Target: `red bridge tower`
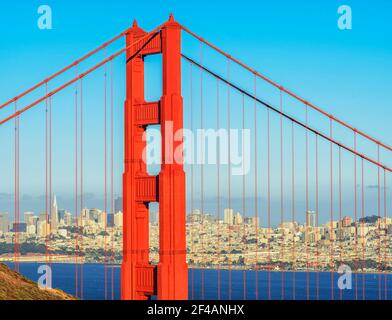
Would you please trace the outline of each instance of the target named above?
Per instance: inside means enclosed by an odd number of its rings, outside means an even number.
[[[181,93],[181,31],[180,26],[171,15],[169,21],[164,24],[159,32],[140,41],[136,40],[146,37],[146,33],[134,23],[127,36],[126,94],[125,109],[125,144],[123,184],[123,209],[124,213],[123,242],[123,260],[121,274],[122,299],[136,299],[145,300],[155,294],[160,299],[188,299],[188,270],[186,261],[185,190],[185,176],[182,158],[174,161],[174,152],[184,141],[175,139],[169,131],[175,132],[183,128],[183,103]],[[144,95],[144,57],[148,55],[162,53],[163,83],[162,96],[159,102],[146,102]],[[161,171],[158,176],[149,176],[143,154],[146,144],[142,138],[147,126],[160,123],[162,138],[162,160]],[[149,202],[159,202],[159,254],[160,260],[157,266],[152,265],[149,260]]]

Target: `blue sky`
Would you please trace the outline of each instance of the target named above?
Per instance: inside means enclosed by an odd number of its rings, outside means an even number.
[[[390,125],[392,97],[390,76],[392,72],[392,23],[390,19],[392,4],[389,0],[366,2],[358,0],[344,1],[337,0],[293,1],[145,1],[120,0],[104,1],[70,1],[2,1],[0,27],[2,31],[2,43],[0,47],[0,88],[0,101],[5,101],[56,71],[125,29],[136,19],[143,28],[150,30],[167,19],[169,12],[173,13],[179,22],[267,76],[329,112],[392,146],[392,130]],[[54,168],[54,188],[66,207],[72,210],[73,131],[72,112],[72,89],[54,98],[57,105],[54,117],[59,120],[55,125],[56,162],[60,164]],[[92,167],[86,170],[86,180],[90,179],[91,183],[86,182],[86,192],[91,196],[89,205],[102,206],[102,147],[95,139],[97,135],[102,136],[102,90],[98,90],[85,99],[90,102],[90,117],[86,126],[86,138],[91,144],[86,160]],[[39,119],[36,127],[25,124],[31,131],[25,130],[21,139],[29,159],[22,162],[22,194],[38,199],[42,196],[43,184],[39,177],[42,172],[42,127],[43,114],[42,109],[25,116]],[[12,154],[12,140],[8,138],[12,128],[2,128],[0,136],[4,146],[3,169],[8,182],[0,191],[6,195],[12,193],[12,163],[7,155]],[[116,180],[115,193],[120,191],[121,159],[121,111],[115,114],[116,124]],[[350,5],[353,11],[353,29],[344,31],[337,29],[337,8],[342,4]],[[40,30],[37,26],[37,7],[43,4],[51,6],[53,13],[53,30]],[[113,64],[116,82],[115,105],[121,107],[123,96],[123,61],[118,59]],[[86,87],[103,86],[103,70],[99,70],[97,74],[92,76]],[[197,57],[197,51],[184,39],[184,50]],[[151,69],[147,69],[147,75],[152,77],[158,65],[157,60],[151,59]],[[156,85],[146,93],[151,97],[156,97],[160,89]],[[374,210],[374,189],[371,193],[368,211]],[[13,211],[8,200],[2,202],[5,211]],[[41,200],[36,200],[33,209],[39,212]],[[303,212],[303,200],[298,200],[298,212]],[[210,67],[220,69],[217,63],[210,61]],[[38,168],[35,175],[30,173],[32,166]],[[121,40],[111,51],[121,47]],[[374,175],[367,184],[374,185]],[[184,75],[188,72],[188,66],[184,65]],[[207,206],[209,211],[214,211],[212,204]],[[274,102],[276,97],[264,97]],[[288,109],[289,113],[294,114],[296,109]],[[33,204],[26,200],[26,208]]]

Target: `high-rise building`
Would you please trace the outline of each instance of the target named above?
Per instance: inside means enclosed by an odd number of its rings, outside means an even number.
[[[255,218],[257,217],[244,217],[244,223],[249,225],[258,226],[259,224],[259,217]]]
[[[101,228],[105,228],[107,225],[107,217],[106,212],[102,211],[99,211],[97,215],[97,223]]]
[[[208,213],[205,213],[203,217],[203,222],[210,222],[210,223],[214,221],[214,216],[213,218],[212,214]]]
[[[46,222],[50,219],[49,218],[45,212],[43,212],[39,214],[39,220],[37,221],[42,222]]]
[[[98,216],[101,214],[102,210],[95,208],[91,208],[93,209],[89,209],[89,220],[94,221],[97,223],[98,223]]]
[[[0,232],[5,233],[9,231],[9,223],[8,212],[0,212]]]
[[[25,233],[27,230],[27,224],[23,222],[14,222],[13,225],[13,227],[11,231],[15,233]]]
[[[28,225],[33,225],[34,223],[33,217],[34,219],[34,213],[32,212],[24,212],[24,222]]]
[[[238,212],[237,212],[234,217],[234,224],[238,225],[242,224],[243,220],[241,214]]]
[[[37,235],[40,237],[45,237],[49,235],[50,229],[50,225],[44,220],[40,220],[39,222],[38,220]]]
[[[311,227],[316,227],[316,215],[314,211],[309,211],[311,210],[307,211],[306,216],[306,226]]]
[[[58,209],[56,195],[54,195],[54,197],[51,213],[51,231],[53,234],[57,234],[59,222],[58,215]]]
[[[88,225],[90,220],[93,221],[95,221],[92,213],[90,216],[90,210],[86,208],[85,208],[81,210],[81,213],[79,217],[78,222],[79,226],[84,226]]]
[[[115,213],[116,213],[121,211],[122,213],[122,205],[123,205],[122,201],[122,197],[117,197],[115,200]]]
[[[114,223],[115,227],[122,227],[123,225],[123,214],[120,210],[119,212],[116,212],[114,216]]]
[[[60,224],[61,222],[64,223],[64,217],[66,210],[62,209],[59,209],[58,212],[58,219]]]
[[[31,235],[35,235],[36,233],[36,228],[34,224],[29,224],[31,225],[27,225],[26,230],[27,234]]]
[[[343,227],[347,227],[351,225],[352,223],[352,218],[347,216],[345,216],[342,220],[342,225]]]
[[[199,209],[195,209],[188,215],[187,219],[189,223],[201,222],[202,218],[202,217],[201,213]]]
[[[36,232],[37,231],[39,218],[38,216],[34,216],[33,219],[33,224],[35,228]]]
[[[234,216],[233,209],[227,208],[225,209],[224,210],[224,223],[227,224],[231,224],[229,225],[233,224],[234,220]]]
[[[114,215],[113,213],[109,213],[108,215],[107,213],[107,226],[109,227],[113,227],[114,225]]]
[[[64,217],[64,224],[67,226],[71,226],[72,224],[72,214],[69,212],[65,212]]]

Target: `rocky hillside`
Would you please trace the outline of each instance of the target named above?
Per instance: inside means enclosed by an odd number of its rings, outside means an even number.
[[[0,300],[72,300],[76,299],[72,296],[67,294],[60,290],[54,289],[43,290],[38,287],[37,283],[27,279],[18,273],[11,270],[6,266],[0,262]]]

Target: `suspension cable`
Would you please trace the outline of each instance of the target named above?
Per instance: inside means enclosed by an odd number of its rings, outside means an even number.
[[[138,55],[159,33],[161,26],[148,33],[144,36],[140,38],[136,41],[124,48],[118,51],[109,57],[94,66],[78,76],[70,80],[56,89],[50,92],[45,96],[42,97],[11,115],[0,121],[0,126],[12,119],[22,114],[33,107],[42,102],[47,98],[54,95],[77,81],[101,67],[103,65],[112,60],[127,50],[131,47],[135,45],[149,37],[150,37],[135,53],[135,54],[128,59],[132,59]]]
[[[264,76],[255,70],[251,68],[246,65],[225,52],[206,40],[196,34],[185,27],[181,25],[182,30],[183,30],[189,34],[232,61],[268,83],[281,90],[297,100],[317,111],[327,117],[349,129],[359,134],[365,138],[377,144],[390,151],[392,151],[392,147],[389,146],[368,135],[361,131],[342,121],[318,107],[302,98],[280,85],[279,85],[270,79]]]
[[[318,135],[327,141],[331,142],[337,146],[342,148],[351,153],[358,156],[363,159],[392,173],[392,168],[387,166],[372,159],[365,155],[358,152],[352,148],[347,146],[325,134],[311,127],[289,115],[283,112],[262,100],[256,97],[252,94],[239,87],[231,82],[227,80],[186,56],[182,53],[182,57],[187,61],[192,63],[196,66],[202,69],[207,73],[240,92],[259,103],[288,119],[298,125],[313,133]]]
[[[59,76],[68,70],[74,67],[91,56],[110,45],[110,44],[114,42],[126,34],[129,30],[129,28],[128,28],[115,37],[108,41],[103,44],[94,50],[85,55],[81,58],[75,61],[59,71],[47,78],[20,94],[16,96],[12,99],[0,105],[0,109],[1,109],[16,101],[40,87]]]

